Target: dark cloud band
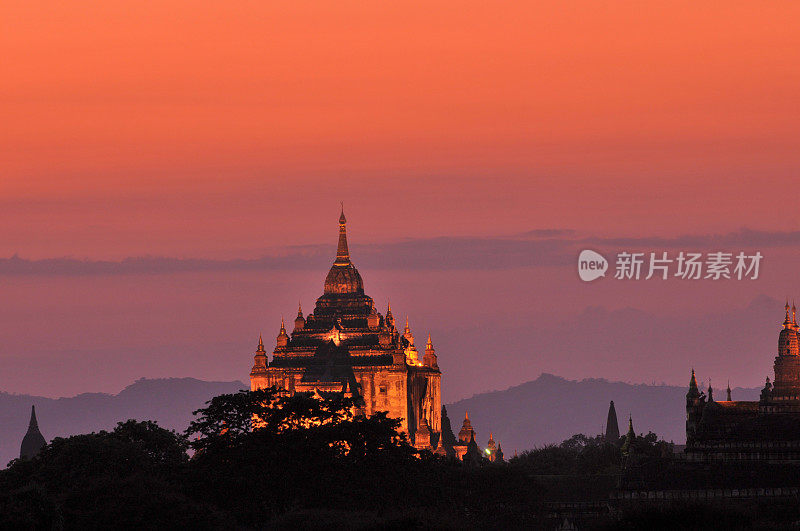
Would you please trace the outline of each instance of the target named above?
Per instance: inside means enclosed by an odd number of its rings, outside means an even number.
[[[567,229],[544,229],[504,238],[445,237],[407,240],[353,246],[353,260],[359,267],[375,269],[433,270],[486,270],[573,265],[579,250],[589,248],[612,253],[621,250],[653,251],[668,250],[702,251],[707,250],[749,250],[800,245],[800,231],[776,232],[743,229],[725,234],[685,235],[672,238],[582,237]],[[161,257],[131,257],[117,262],[66,257],[32,260],[16,256],[0,259],[0,276],[23,275],[89,275],[152,274],[218,271],[321,270],[334,257],[335,249],[329,245],[288,246],[282,253],[251,259],[233,259],[225,260]]]

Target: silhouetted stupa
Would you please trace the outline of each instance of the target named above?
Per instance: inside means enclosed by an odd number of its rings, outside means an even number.
[[[634,429],[632,423],[632,418],[633,417],[629,416],[629,425],[625,440],[622,447],[622,451],[623,455],[628,455],[633,453],[635,444],[636,437]]]
[[[32,406],[29,428],[22,441],[20,454],[20,458],[24,458],[31,459],[38,454],[47,443],[45,439],[39,430],[35,412],[35,406]]]
[[[609,406],[605,435],[605,441],[609,443],[615,444],[618,442],[620,435],[614,403],[612,399]]]

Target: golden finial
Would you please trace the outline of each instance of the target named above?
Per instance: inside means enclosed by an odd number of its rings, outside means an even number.
[[[343,210],[343,203],[342,205],[342,209],[339,220],[339,236],[337,248],[337,254],[335,264],[346,265],[350,263],[349,251],[346,233],[346,219]]]
[[[261,333],[259,335],[259,341],[257,349],[257,353],[263,353],[266,351],[265,350]]]

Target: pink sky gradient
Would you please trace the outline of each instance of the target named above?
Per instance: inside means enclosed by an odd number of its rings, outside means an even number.
[[[549,261],[519,244],[493,246],[503,267],[488,266],[486,242],[526,239],[519,235],[535,229],[570,229],[573,238],[721,236],[744,228],[778,234],[800,230],[795,198],[800,164],[800,33],[800,5],[792,2],[733,2],[723,7],[695,3],[569,2],[506,3],[450,2],[371,4],[352,2],[302,4],[161,2],[137,4],[111,1],[70,5],[17,4],[0,7],[0,46],[4,51],[0,99],[0,258],[118,260],[131,257],[204,258],[219,262],[296,254],[296,245],[313,246],[301,268],[213,266],[211,271],[163,271],[68,274],[56,263],[49,273],[12,273],[0,266],[0,390],[57,395],[96,390],[115,391],[139,376],[185,376],[246,380],[254,337],[272,335],[281,314],[292,315],[299,296],[309,312],[328,268],[324,245],[334,250],[338,201],[346,202],[353,253],[369,294],[410,314],[418,335],[431,330],[441,354],[446,400],[518,383],[545,370],[570,377],[593,376],[683,384],[690,365],[744,386],[759,385],[769,370],[784,296],[799,296],[797,243],[768,241],[750,232],[728,250],[763,250],[764,277],[752,283],[578,282],[569,252]],[[662,342],[654,354],[622,340],[644,341],[624,324],[629,307],[666,326],[647,330]],[[712,315],[726,315],[740,329],[751,322],[752,342],[720,343],[728,324],[698,330]],[[593,307],[607,308],[599,331],[574,322]],[[457,255],[448,241],[429,238],[462,238]],[[437,263],[437,256],[459,257],[464,263]],[[762,294],[777,306],[771,310],[758,306]],[[713,239],[700,250],[717,250]]]

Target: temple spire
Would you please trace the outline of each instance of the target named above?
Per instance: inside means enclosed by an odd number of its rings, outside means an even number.
[[[251,378],[255,375],[262,375],[266,374],[267,366],[267,356],[263,342],[262,336],[261,332],[259,335],[258,346],[254,356],[254,364],[251,370]]]
[[[423,359],[423,364],[429,367],[438,368],[438,364],[434,348],[432,342],[431,335],[429,332],[425,348],[425,351]]]
[[[631,436],[635,437],[635,434],[632,423],[632,415],[629,414],[629,422],[628,435]]]
[[[29,430],[30,430],[34,429],[38,431],[38,424],[35,411],[35,405],[32,405],[31,412],[31,414],[29,424]]]
[[[632,417],[629,413],[629,424],[628,431],[626,435],[625,440],[621,449],[624,456],[625,455],[630,455],[632,452],[636,437],[635,432],[633,428],[632,421]]]
[[[687,394],[687,399],[692,399],[699,398],[700,394],[696,378],[694,369],[692,367],[690,382],[689,386],[689,390]]]
[[[785,319],[783,323],[783,327],[786,328],[790,328],[792,324],[792,320],[790,317],[790,307],[788,302],[788,298],[786,299],[785,308]]]
[[[286,347],[289,342],[289,337],[286,330],[283,316],[281,316],[281,325],[279,333],[277,337],[277,341],[276,346],[279,347]]]
[[[32,406],[31,411],[31,415],[29,423],[29,427],[22,441],[20,452],[20,457],[23,458],[31,459],[39,453],[43,447],[47,444],[39,429],[35,411],[35,406]]]
[[[731,392],[730,383],[728,379],[727,390],[727,401],[732,401],[731,396]]]
[[[613,400],[610,401],[605,432],[605,442],[615,444],[618,442],[620,436],[617,417]]]
[[[346,219],[343,210],[343,203],[341,213],[339,220],[339,235],[336,260],[335,259],[335,264],[346,265],[350,263],[350,259],[346,231]]]
[[[403,336],[407,341],[409,345],[409,348],[413,348],[415,340],[413,335],[410,329],[408,316],[406,316],[406,322],[404,331]]]
[[[394,329],[395,325],[395,321],[392,313],[390,300],[388,303],[386,317],[386,325],[390,330]]]
[[[298,301],[298,310],[297,317],[303,318],[303,313],[302,308],[301,301]]]
[[[434,452],[434,454],[442,456],[447,456],[447,451],[444,446],[443,444],[444,434],[440,434],[438,441],[437,446]]]

